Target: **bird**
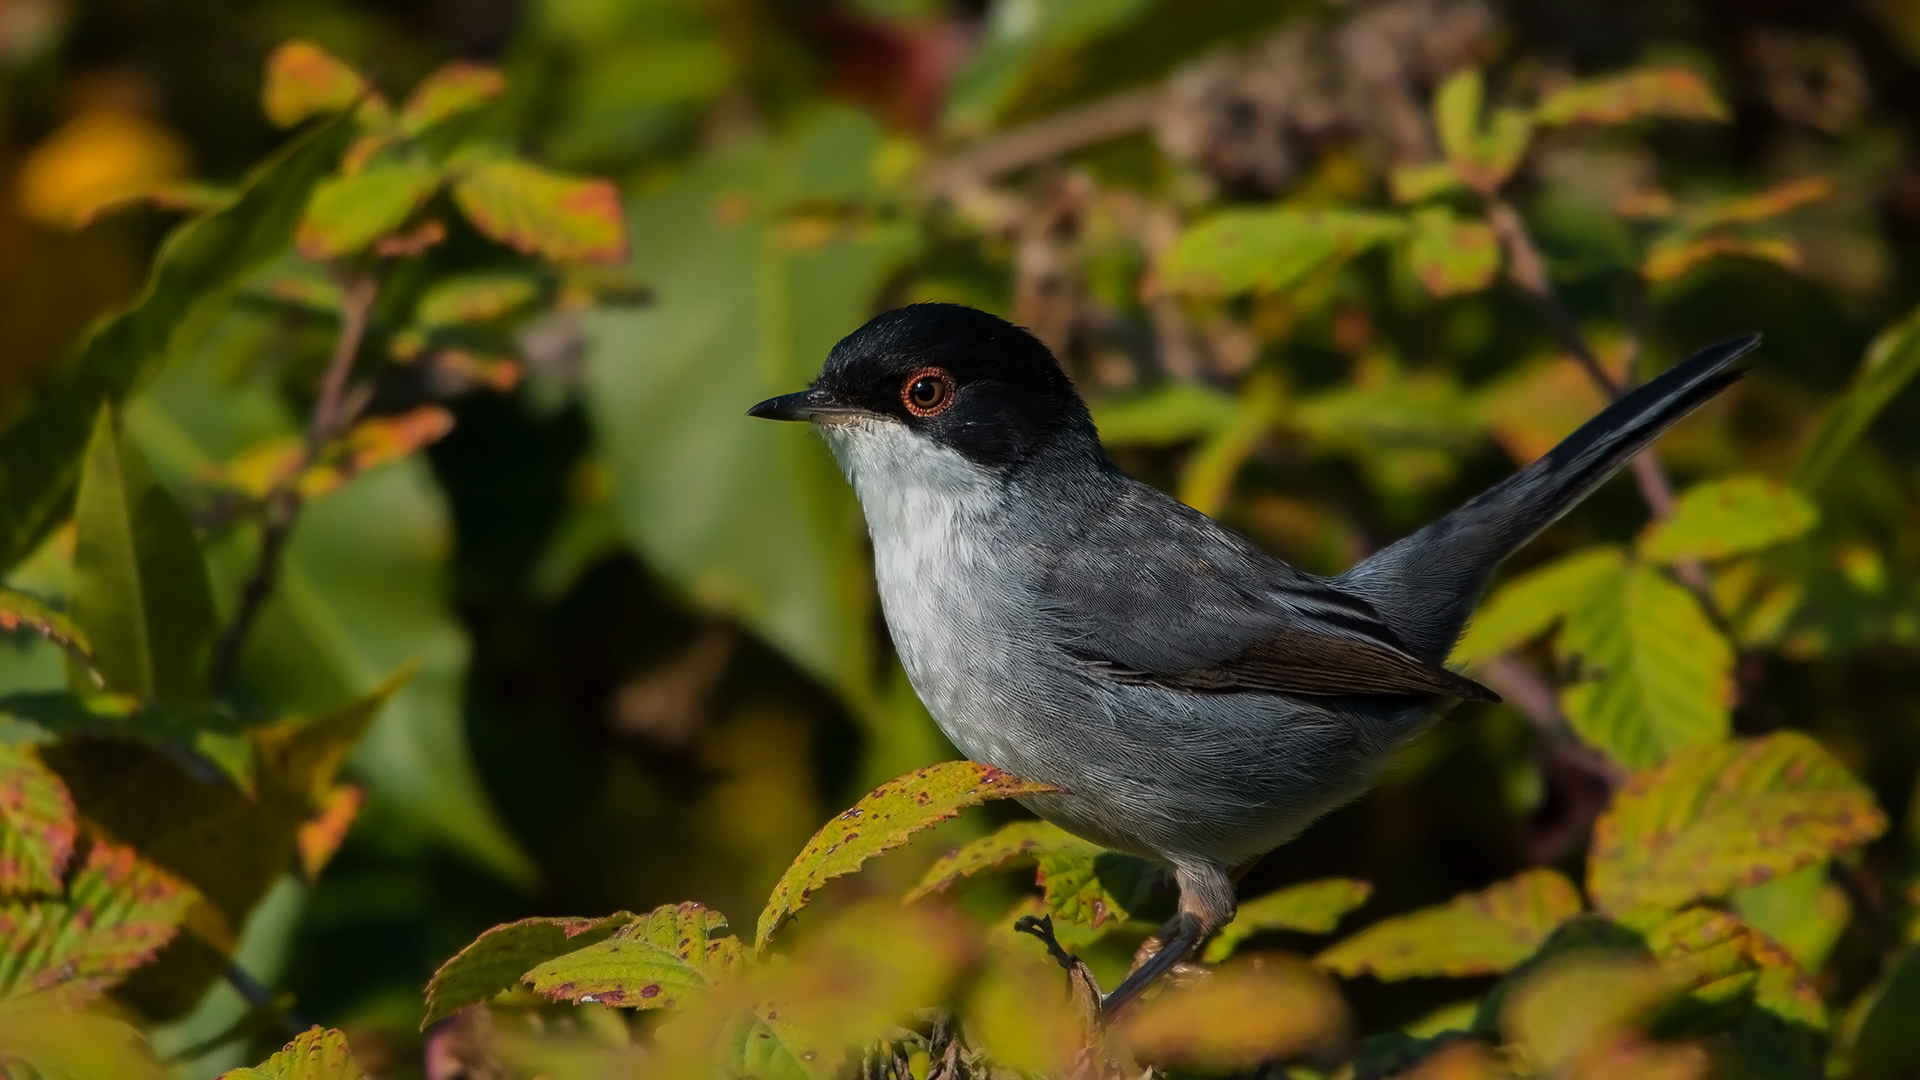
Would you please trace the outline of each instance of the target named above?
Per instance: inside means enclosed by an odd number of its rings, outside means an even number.
[[[880,314],[836,344],[808,388],[752,405],[750,417],[812,423],[837,461],[863,509],[885,623],[907,678],[941,730],[969,759],[1064,791],[1022,800],[1035,814],[1092,843],[1150,858],[1170,870],[1180,895],[1175,913],[1150,941],[1148,954],[1101,1003],[1110,1017],[1236,915],[1235,873],[1302,833],[1315,819],[1363,794],[1405,745],[1459,701],[1498,701],[1493,692],[1445,663],[1498,566],[1682,418],[1740,378],[1757,334],[1714,344],[1618,398],[1546,454],[1455,510],[1332,577],[1301,572],[1203,514],[1123,471],[1106,455],[1088,408],[1054,355],[1035,335],[988,312],[948,303],[917,303]]]

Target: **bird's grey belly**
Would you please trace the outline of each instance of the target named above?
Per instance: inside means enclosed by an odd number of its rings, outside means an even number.
[[[943,731],[970,759],[1004,768],[1018,777],[1065,786],[1071,794],[1022,800],[1036,813],[1083,837],[1114,848],[1169,859],[1198,856],[1233,866],[1288,841],[1319,816],[1366,791],[1394,746],[1422,726],[1418,708],[1390,721],[1346,714],[1335,700],[1265,694],[1195,694],[1121,683],[1080,667],[1046,640],[1033,615],[1037,604],[979,594],[977,576],[928,573],[924,566],[910,588],[890,589],[882,573],[882,598],[891,634],[911,682]]]

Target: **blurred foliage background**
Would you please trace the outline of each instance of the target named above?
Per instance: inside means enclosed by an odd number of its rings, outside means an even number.
[[[371,413],[417,423],[304,507],[231,685],[238,713],[273,717],[333,710],[417,664],[347,766],[366,803],[322,874],[278,877],[235,938],[241,967],[305,1018],[344,1028],[367,1067],[392,1076],[420,1068],[421,988],[438,965],[489,926],[528,915],[593,914],[690,899],[746,917],[820,821],[883,779],[952,754],[897,673],[874,600],[857,506],[809,433],[745,420],[747,404],[804,385],[835,340],[881,309],[916,300],[964,301],[1025,324],[1055,349],[1089,400],[1118,461],[1307,570],[1335,573],[1538,455],[1604,401],[1566,353],[1569,325],[1614,375],[1655,370],[1707,342],[1754,329],[1767,335],[1754,375],[1660,446],[1677,485],[1742,471],[1795,479],[1818,511],[1765,559],[1717,570],[1708,588],[1735,619],[1716,721],[1743,735],[1803,729],[1868,784],[1893,826],[1808,895],[1825,913],[1804,961],[1836,1006],[1856,1000],[1920,923],[1920,653],[1920,393],[1893,380],[1866,431],[1808,469],[1802,450],[1878,335],[1920,299],[1920,9],[1899,0],[1853,3],[1116,0],[399,0],[0,0],[0,417],[12,423],[92,320],[133,300],[166,230],[289,138],[259,107],[263,64],[282,40],[309,39],[396,95],[452,59],[498,66],[506,86],[462,131],[563,172],[611,178],[625,204],[630,260],[544,271],[475,318],[428,319],[422,292],[442,270],[524,272],[461,223],[370,310],[369,350],[407,359],[404,376],[372,384]],[[1652,764],[1602,737],[1600,759],[1557,729],[1551,683],[1567,660],[1535,644],[1506,657],[1510,706],[1462,708],[1415,746],[1379,789],[1257,866],[1241,895],[1334,875],[1372,882],[1372,915],[1432,905],[1535,866],[1575,867],[1621,768]],[[259,543],[222,493],[248,490],[249,450],[300,432],[347,300],[289,255],[124,402],[124,427],[200,533],[222,621],[235,611]],[[1693,73],[1716,101],[1617,126],[1539,124],[1523,166],[1482,205],[1417,170],[1456,151],[1429,115],[1448,75],[1483,70],[1489,108],[1530,104],[1580,78],[1648,66]],[[1631,543],[1649,511],[1624,478],[1522,555],[1511,575],[1596,543]],[[1390,1030],[1493,985],[1487,977],[1345,983],[1365,1030]],[[155,1009],[160,1049],[194,1048],[246,1012],[236,990],[217,984],[204,1000]],[[58,691],[70,677],[57,647],[24,633],[0,642],[0,692]],[[939,851],[1019,814],[993,807],[869,871],[847,896],[909,883]],[[10,570],[8,584],[56,602],[69,595],[72,530],[55,530]],[[1231,213],[1388,211],[1417,203],[1409,244],[1358,219],[1345,230]],[[1570,325],[1534,302],[1496,207],[1523,218]],[[271,1030],[198,1056],[186,1070],[208,1076],[282,1040]],[[1231,249],[1261,243],[1310,254],[1248,266]],[[1916,344],[1896,333],[1882,360],[1905,371]]]

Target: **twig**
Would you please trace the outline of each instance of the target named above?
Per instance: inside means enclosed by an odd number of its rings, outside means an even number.
[[[378,291],[378,280],[371,272],[352,275],[342,287],[341,326],[331,358],[322,377],[299,462],[264,500],[260,550],[253,570],[242,587],[233,620],[218,640],[211,669],[211,680],[216,693],[224,693],[230,685],[246,638],[275,585],[280,559],[303,503],[297,485],[302,472],[318,459],[327,442],[346,428],[364,405],[365,395],[349,396],[346,391],[353,364],[363,340]]]
[[[1164,94],[1160,87],[1154,86],[1117,93],[1012,129],[976,143],[930,170],[931,186],[936,193],[950,194],[960,187],[985,182],[1090,145],[1125,135],[1150,125]]]

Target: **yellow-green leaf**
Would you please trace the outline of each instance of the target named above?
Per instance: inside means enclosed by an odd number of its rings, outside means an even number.
[[[1236,399],[1216,388],[1194,382],[1170,381],[1136,395],[1104,399],[1093,407],[1093,416],[1102,441],[1109,446],[1135,445],[1168,446],[1204,438],[1232,426],[1240,414]]]
[[[298,230],[296,244],[301,254],[311,258],[327,258],[358,253],[380,238],[398,230],[439,188],[442,178],[438,168],[418,162],[388,161],[373,163],[356,173],[329,178],[316,186]]]
[[[453,61],[439,68],[418,84],[402,108],[399,119],[401,129],[410,134],[416,134],[445,121],[478,109],[501,94],[505,87],[505,78],[497,68],[462,61]]]
[[[1214,938],[1205,951],[1204,958],[1208,963],[1216,963],[1227,958],[1247,939],[1259,933],[1271,931],[1323,934],[1332,932],[1342,917],[1365,903],[1372,891],[1371,883],[1347,878],[1332,878],[1294,885],[1240,904],[1235,919]]]
[[[1132,1054],[1155,1065],[1223,1074],[1254,1070],[1261,1064],[1340,1044],[1345,1036],[1348,1012],[1337,991],[1307,965],[1276,956],[1235,962],[1202,979],[1131,1007],[1116,1023],[1120,1039]]]
[[[1436,92],[1433,109],[1436,129],[1453,174],[1461,183],[1486,195],[1496,191],[1512,173],[1526,152],[1531,137],[1532,119],[1526,111],[1508,107],[1497,109],[1483,128],[1481,119],[1484,97],[1483,77],[1477,70],[1465,69],[1452,74]],[[1428,178],[1424,186],[1437,184]]]
[[[1868,429],[1874,420],[1920,370],[1920,307],[1903,318],[1882,330],[1871,342],[1858,371],[1843,394],[1826,407],[1803,447],[1793,473],[1794,486],[1808,492],[1817,487]]]
[[[1267,210],[1233,210],[1218,214],[1181,234],[1158,268],[1161,286],[1172,291],[1205,294],[1232,294],[1253,291],[1284,291],[1375,246],[1403,235],[1407,223],[1393,215],[1349,210],[1280,208]]]
[[[462,211],[480,232],[523,253],[538,254],[555,261],[614,261],[626,258],[627,244],[624,215],[615,186],[605,180],[576,178],[555,173],[518,159],[495,159],[476,166],[455,181],[454,196]]]
[[[294,40],[283,43],[272,52],[267,59],[262,101],[268,119],[277,126],[288,127],[315,115],[343,111],[351,107],[368,92],[368,86],[358,71],[310,41]]]
[[[1711,88],[1697,73],[1681,68],[1645,68],[1576,83],[1547,95],[1534,109],[1534,121],[1547,127],[1575,124],[1619,124],[1642,118],[1664,118],[1715,121],[1726,121],[1730,113]]]
[[[95,666],[109,689],[143,698],[190,704],[205,700],[209,693],[209,660],[216,628],[216,616],[207,569],[190,523],[166,489],[156,480],[139,450],[119,433],[111,407],[103,406],[97,417],[75,505],[76,534],[70,611],[93,645]]]
[[[0,998],[35,991],[52,992],[73,1005],[87,1003],[153,957],[174,936],[196,894],[127,847],[96,839],[62,899],[21,902],[0,906]]]
[[[486,1000],[501,991],[517,985],[524,974],[544,961],[601,941],[636,918],[632,913],[623,911],[597,919],[536,917],[493,927],[440,966],[426,988],[427,1012],[421,1024],[422,1029],[463,1007]]]
[[[1466,976],[1504,973],[1526,959],[1560,926],[1583,910],[1579,893],[1565,877],[1552,870],[1536,869],[1477,893],[1462,894],[1449,903],[1378,922],[1323,952],[1315,962],[1348,977],[1367,973],[1384,981],[1426,976]]]
[[[1571,613],[1587,605],[1599,590],[1616,584],[1625,567],[1624,555],[1619,548],[1604,546],[1578,552],[1515,579],[1494,592],[1475,613],[1467,631],[1453,652],[1451,663],[1481,662],[1543,635]]]
[[[755,944],[762,949],[790,916],[809,902],[815,889],[831,879],[858,870],[869,858],[907,843],[915,833],[957,815],[961,810],[989,800],[1061,793],[1055,786],[1019,780],[996,768],[967,761],[950,761],[928,766],[880,785],[816,833],[777,883],[759,920]]]
[[[1784,947],[1804,971],[1819,972],[1851,918],[1851,906],[1844,889],[1830,880],[1826,863],[1810,863],[1805,867],[1733,893],[1731,899],[1733,912],[1745,923]]]
[[[25,630],[36,634],[65,650],[79,663],[91,667],[92,647],[83,630],[68,617],[30,594],[0,585],[0,631]]]
[[[1733,915],[1710,907],[1689,908],[1654,926],[1644,935],[1648,946],[1675,978],[1709,1005],[1718,997],[1752,994],[1752,1003],[1788,1022],[1816,1031],[1825,1031],[1829,1023],[1825,1007],[1812,981],[1785,949]]]
[[[1049,822],[1035,820],[1012,822],[943,856],[930,866],[919,884],[905,899],[909,902],[919,900],[935,892],[944,891],[960,879],[988,869],[1032,864],[1036,853],[1042,850],[1057,849],[1063,845],[1085,843]]]
[[[1484,93],[1483,75],[1477,69],[1462,69],[1449,76],[1436,91],[1433,103],[1434,120],[1443,151],[1452,162],[1472,156],[1474,142],[1478,136]]]
[[[1588,888],[1598,909],[1619,915],[1642,907],[1675,908],[1696,900],[1716,898],[1828,858],[1881,834],[1887,821],[1870,792],[1816,742],[1799,732],[1781,732],[1763,738],[1696,747],[1677,754],[1660,766],[1635,774],[1615,795],[1609,810],[1597,821],[1589,857]]]
[[[1660,564],[1689,559],[1718,559],[1754,552],[1803,534],[1817,522],[1817,507],[1797,492],[1763,476],[1746,475],[1695,485],[1678,498],[1673,517],[1652,523],[1638,541],[1638,554]]]
[[[64,783],[42,763],[32,746],[0,743],[0,895],[25,892],[59,894],[65,868],[74,848],[77,829],[74,806]]]
[[[724,915],[695,903],[663,906],[615,931],[610,937],[578,948],[532,967],[523,978],[537,992],[555,1001],[588,1002],[644,1009],[673,1008],[744,966],[744,951],[738,939],[721,933],[728,927]]]
[[[260,1065],[232,1070],[224,1074],[219,1080],[362,1080],[365,1075],[353,1058],[345,1036],[338,1030],[320,1028],[316,1026],[297,1036]]]
[[[1441,297],[1479,291],[1490,285],[1500,265],[1500,248],[1494,230],[1483,222],[1460,218],[1444,207],[1428,207],[1415,212],[1406,252],[1414,274],[1431,295]]]
[[[540,293],[539,283],[527,275],[508,271],[477,273],[454,276],[436,281],[422,296],[415,309],[415,321],[420,327],[431,328],[488,323],[512,313],[534,300]]]
[[[1460,180],[1449,161],[1435,161],[1422,164],[1397,167],[1390,175],[1390,189],[1395,202],[1404,205],[1416,204],[1461,189]]]
[[[1638,1045],[1631,1037],[1681,991],[1673,977],[1646,958],[1599,950],[1579,950],[1544,963],[1511,990],[1500,1007],[1500,1025],[1514,1050],[1541,1075],[1593,1077],[1616,1076],[1698,1077],[1704,1072],[1705,1060],[1695,1061],[1693,1069],[1675,1069],[1672,1062],[1658,1062],[1641,1057],[1655,1049]]]
[[[1048,912],[1065,922],[1099,928],[1110,921],[1121,923],[1130,918],[1131,909],[1143,901],[1161,874],[1150,862],[1085,841],[1046,821],[1014,822],[939,859],[907,900],[914,901],[985,869],[1021,865],[1038,865],[1037,881],[1043,886]]]
[[[1583,740],[1629,768],[1648,768],[1683,748],[1722,741],[1729,733],[1733,659],[1731,645],[1709,620],[1694,595],[1650,566],[1625,562],[1614,576],[1596,579],[1585,604],[1568,614],[1555,646],[1559,657],[1577,670],[1575,680],[1563,689],[1561,702],[1569,723]]]

